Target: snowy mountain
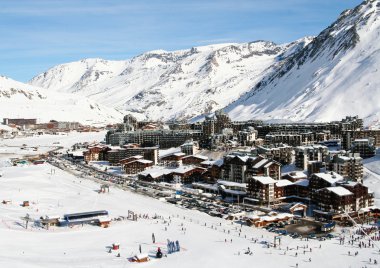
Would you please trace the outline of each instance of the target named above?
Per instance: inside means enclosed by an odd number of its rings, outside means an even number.
[[[114,109],[110,109],[96,103],[84,97],[61,93],[51,92],[45,89],[21,83],[5,77],[0,76],[0,111],[1,117],[8,118],[20,117],[29,118],[36,118],[42,122],[47,122],[52,119],[63,121],[77,121],[86,124],[100,124],[114,122],[120,122],[122,115]]]
[[[302,48],[313,39],[305,38],[292,43],[283,45],[277,45],[271,42],[260,41],[241,44],[223,44],[192,48],[188,50],[169,52],[160,50],[148,52],[126,61],[109,61],[98,59],[88,59],[77,62],[59,65],[32,79],[30,83],[53,91],[73,93],[88,97],[100,103],[124,112],[133,112],[138,118],[159,119],[186,119],[222,108],[238,98],[249,89],[259,82],[262,77],[271,70],[273,64],[282,60],[281,55],[291,55]]]
[[[378,0],[364,2],[354,9],[345,11],[341,14],[337,21],[323,31],[303,49],[282,61],[253,88],[226,109],[234,119],[249,119],[253,117],[268,119],[278,119],[318,121],[339,119],[347,115],[358,115],[366,119],[368,125],[380,118],[380,71],[380,4]]]
[[[380,118],[380,106],[377,102],[380,97],[380,84],[378,71],[380,62],[379,17],[379,0],[371,0],[364,2],[355,9],[344,11],[337,20],[315,38],[304,38],[288,44],[278,45],[271,42],[260,41],[241,44],[223,44],[206,46],[171,52],[161,50],[148,52],[126,61],[109,61],[98,59],[88,59],[56,66],[32,79],[30,84],[45,88],[52,92],[65,92],[88,97],[97,102],[125,113],[131,112],[141,119],[188,119],[226,107],[232,118],[240,120],[256,118],[272,120],[309,121],[332,120],[339,119],[347,115],[358,115],[366,119],[367,124]]]

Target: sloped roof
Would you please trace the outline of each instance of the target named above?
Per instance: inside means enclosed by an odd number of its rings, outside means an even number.
[[[270,177],[264,176],[253,176],[252,178],[257,181],[258,181],[263,184],[273,184],[277,182]]]
[[[340,186],[336,186],[338,187],[330,187],[326,188],[327,190],[332,192],[340,196],[345,196],[352,195],[354,194],[345,188]]]

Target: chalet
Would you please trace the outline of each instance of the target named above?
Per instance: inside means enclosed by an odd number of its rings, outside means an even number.
[[[119,163],[123,166],[124,165],[130,162],[132,162],[138,160],[143,159],[143,156],[141,155],[136,155],[134,156],[128,157],[121,160],[120,161]]]
[[[98,219],[98,225],[103,228],[108,228],[112,220],[111,219],[109,216],[99,216]]]
[[[248,196],[252,198],[257,199],[258,202],[263,203],[270,203],[274,201],[275,197],[274,189],[276,181],[271,178],[272,177],[266,176],[252,176],[248,181]]]
[[[341,186],[345,188],[350,191],[353,195],[355,200],[353,207],[353,211],[358,211],[362,208],[370,207],[374,205],[374,194],[367,187],[360,183],[356,182],[342,182],[344,183],[339,183],[339,186]]]
[[[272,224],[282,222],[287,222],[293,219],[294,217],[292,214],[288,213],[279,213],[273,212],[269,214],[261,216],[259,215],[247,215],[245,218],[247,222],[249,225],[253,225],[256,227],[264,227],[270,224]]]
[[[155,166],[144,171],[140,172],[138,176],[140,180],[149,181],[161,181],[170,182],[175,181],[175,182],[188,184],[198,180],[201,178],[202,174],[206,172],[205,168],[190,166],[180,166],[175,168],[173,167],[169,167]]]
[[[144,159],[140,159],[125,163],[122,166],[126,174],[136,174],[141,172],[145,170],[149,167],[153,166],[153,161],[148,160]]]
[[[174,181],[179,182],[177,183],[189,184],[195,181],[197,181],[201,179],[202,174],[206,172],[205,168],[190,166],[180,166],[173,171],[172,174]]]
[[[174,153],[164,156],[160,158],[161,164],[162,162],[164,166],[178,167],[179,166],[182,164],[182,158],[185,157],[186,154],[185,153],[177,152],[175,153]]]
[[[250,157],[246,156],[234,155],[228,155],[224,157],[221,175],[221,177],[223,180],[241,183],[246,183],[247,180],[246,175],[247,166],[247,162]]]
[[[328,187],[321,189],[317,190],[314,195],[313,201],[315,202],[317,209],[323,212],[328,212],[336,214],[340,214],[345,211],[348,212],[355,211],[355,202],[356,202],[354,194],[345,188],[341,186],[336,186],[332,187]]]
[[[287,199],[292,199],[296,200],[301,199],[309,199],[310,194],[309,185],[309,180],[307,179],[301,179],[294,182],[293,183],[293,184],[286,187],[286,191],[285,191]]]
[[[45,216],[45,218],[41,217],[40,219],[41,223],[45,228],[46,226],[46,229],[49,229],[50,226],[57,226],[59,225],[60,217],[61,216]]]
[[[224,161],[223,159],[217,159],[219,160],[210,161],[212,160],[207,160],[200,163],[200,166],[204,168],[207,168],[207,172],[203,175],[203,177],[206,181],[207,182],[212,184],[214,183],[220,178],[221,174],[222,168]]]
[[[91,161],[102,161],[106,160],[106,158],[107,152],[111,150],[112,149],[107,146],[100,145],[97,145],[93,146],[89,146],[87,150],[83,152],[84,158],[84,159],[87,163]]]
[[[311,176],[309,182],[309,186],[311,191],[315,191],[323,188],[336,186],[337,182],[341,182],[345,179],[340,175],[334,172],[326,172],[324,173],[316,173]]]
[[[281,164],[273,160],[267,159],[261,156],[259,156],[254,160],[251,162],[252,161],[248,161],[249,165],[247,170],[247,174],[251,176],[268,176],[274,179],[275,180],[279,180],[281,176]]]
[[[274,195],[275,199],[279,199],[284,197],[288,195],[287,187],[288,189],[289,187],[290,186],[294,184],[290,181],[285,179],[281,179],[281,180],[276,181],[274,187]]]
[[[236,155],[228,155],[224,157],[221,177],[225,180],[237,182],[244,183],[252,176],[267,176],[271,177],[276,180],[280,180],[280,172],[281,164],[275,161],[267,159],[261,156],[256,157]]]
[[[209,159],[208,158],[208,157],[200,155],[187,155],[182,158],[182,164],[185,165],[199,165],[203,162]]]

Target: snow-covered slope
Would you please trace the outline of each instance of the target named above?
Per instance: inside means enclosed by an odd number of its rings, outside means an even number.
[[[32,79],[29,83],[54,91],[75,93],[89,97],[95,101],[124,112],[128,111],[134,113],[141,118],[156,119],[189,118],[221,108],[235,100],[257,83],[270,70],[273,63],[284,60],[278,56],[284,54],[291,55],[301,49],[313,39],[304,38],[293,43],[282,45],[277,45],[271,42],[260,41],[241,44],[222,44],[191,48],[193,49],[170,52],[160,50],[148,52],[126,61],[109,61],[98,59],[88,59],[76,62],[59,65]]]
[[[0,113],[2,118],[13,118],[17,117],[36,118],[42,122],[46,122],[52,119],[66,121],[77,121],[86,124],[100,124],[104,123],[121,122],[122,114],[116,111],[97,104],[87,98],[66,93],[49,92],[48,90],[21,83],[5,77],[0,76]]]
[[[315,38],[305,38],[289,44],[280,45],[262,41],[240,44],[221,44],[170,52],[160,50],[148,52],[126,61],[109,61],[98,59],[89,59],[57,66],[33,78],[30,83],[53,91],[74,93],[91,98],[95,101],[123,112],[132,112],[140,118],[156,119],[189,119],[225,107],[234,119],[242,120],[254,118],[301,121],[300,120],[316,121],[336,120],[348,115],[358,115],[365,118],[367,124],[379,122],[380,116],[380,78],[379,69],[380,61],[379,0],[368,0],[352,10],[344,11],[337,20]]]
[[[380,10],[380,4],[378,0],[364,2],[354,9],[345,11],[341,14],[337,21],[323,31],[303,49],[293,55],[277,65],[278,66],[250,91],[228,107],[227,110],[234,119],[249,119],[253,117],[258,117],[266,119],[315,120],[332,120],[341,118],[346,115],[358,115],[366,119],[367,124],[380,118],[380,22],[379,18]]]

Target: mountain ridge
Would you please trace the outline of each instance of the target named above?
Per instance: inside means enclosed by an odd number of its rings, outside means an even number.
[[[306,37],[290,43],[278,45],[268,41],[257,41],[245,43],[232,43],[204,46],[170,52],[162,50],[149,51],[125,61],[109,61],[98,59],[85,60],[56,66],[33,78],[30,83],[53,91],[73,93],[84,96],[125,113],[132,113],[140,119],[157,120],[192,119],[224,107],[233,119],[242,120],[257,118],[268,120],[313,121],[324,121],[335,120],[348,115],[358,115],[366,119],[367,123],[378,120],[380,115],[380,107],[374,100],[380,97],[379,89],[380,85],[375,76],[380,63],[379,49],[379,0],[369,0],[363,2],[355,8],[343,11],[337,19],[316,37]],[[88,60],[94,64],[88,65]]]

